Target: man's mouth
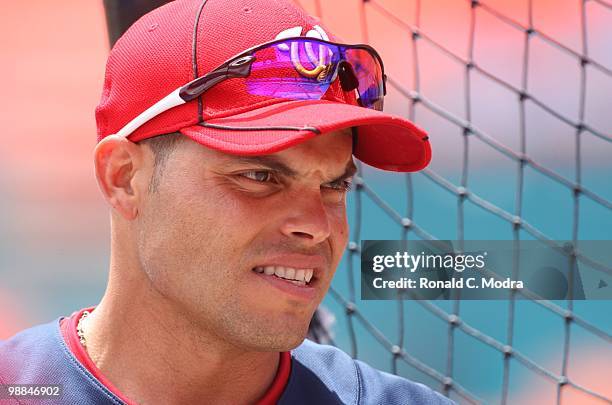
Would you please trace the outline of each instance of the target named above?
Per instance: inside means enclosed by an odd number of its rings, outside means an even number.
[[[302,269],[283,266],[259,266],[252,269],[257,273],[264,274],[275,277],[299,286],[305,286],[309,285],[312,279],[314,271],[312,268],[306,268]]]

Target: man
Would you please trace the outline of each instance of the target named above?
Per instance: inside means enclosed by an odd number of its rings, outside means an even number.
[[[311,317],[327,291],[348,239],[345,197],[356,169],[352,156],[383,170],[417,171],[429,164],[430,150],[426,135],[407,120],[381,113],[385,77],[379,56],[370,47],[342,45],[313,19],[288,0],[186,0],[169,3],[138,20],[115,45],[109,57],[101,102],[97,109],[98,141],[94,154],[95,170],[101,191],[111,207],[111,255],[108,287],[100,303],[47,324],[31,328],[0,344],[0,384],[62,385],[61,393],[47,396],[49,403],[229,404],[392,403],[439,404],[451,401],[424,386],[376,370],[336,349],[304,340]],[[16,403],[41,403],[34,393],[12,396]]]

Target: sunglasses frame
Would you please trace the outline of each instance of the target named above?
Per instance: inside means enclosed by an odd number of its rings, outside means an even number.
[[[334,46],[340,49],[359,49],[367,51],[380,64],[383,88],[383,98],[386,94],[386,76],[382,59],[374,48],[365,44],[342,44],[316,38],[299,36],[272,40],[247,49],[230,58],[211,71],[176,89],[140,114],[118,131],[116,135],[126,138],[142,125],[158,115],[174,107],[184,104],[201,96],[212,87],[228,79],[235,78],[244,78],[250,75],[252,63],[255,59],[253,53],[276,44],[294,41],[309,41]],[[336,71],[341,64],[348,61],[342,59],[337,63]]]

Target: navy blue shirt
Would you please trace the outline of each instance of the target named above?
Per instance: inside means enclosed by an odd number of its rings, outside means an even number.
[[[290,352],[292,356],[290,378],[278,404],[308,404],[453,404],[454,402],[429,388],[400,377],[377,370],[360,361],[355,360],[342,351],[332,346],[321,345],[305,340],[300,346]],[[104,404],[124,404],[88,371],[74,356],[65,343],[61,334],[59,322],[62,317],[52,322],[24,330],[6,341],[0,342],[0,384],[60,384],[64,388],[60,399],[35,399],[14,401],[15,404],[79,404],[83,405]]]

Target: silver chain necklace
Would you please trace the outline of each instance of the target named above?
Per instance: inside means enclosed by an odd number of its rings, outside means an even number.
[[[79,320],[77,326],[77,334],[79,338],[81,344],[86,348],[86,340],[85,335],[83,329],[83,320],[91,313],[88,311],[84,311]]]

